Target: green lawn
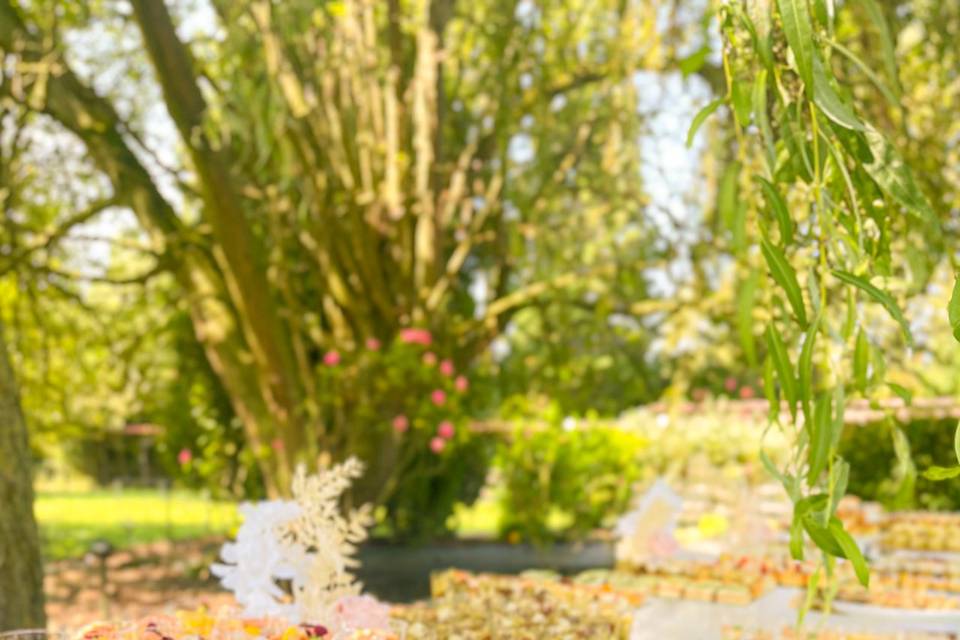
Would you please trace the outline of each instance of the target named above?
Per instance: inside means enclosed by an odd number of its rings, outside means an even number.
[[[239,522],[235,504],[213,501],[195,493],[178,491],[140,490],[120,490],[99,490],[83,492],[39,492],[35,506],[46,558],[57,559],[84,555],[93,540],[104,539],[121,548],[136,544],[172,539],[186,539],[212,535],[230,534]]]
[[[39,491],[35,507],[43,541],[45,557],[49,560],[83,556],[95,539],[106,539],[118,549],[141,543],[232,534],[239,522],[235,503],[217,502],[192,492],[124,489],[61,492]],[[470,507],[458,506],[450,524],[460,537],[491,537],[496,535],[500,507],[494,500],[482,500]]]

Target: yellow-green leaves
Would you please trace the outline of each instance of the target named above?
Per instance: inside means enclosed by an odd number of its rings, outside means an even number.
[[[863,133],[871,153],[872,161],[863,163],[863,167],[884,192],[916,216],[932,223],[937,223],[936,218],[925,197],[916,184],[911,173],[896,150],[883,135],[868,124]]]
[[[821,393],[816,400],[811,428],[809,462],[807,481],[811,487],[815,486],[827,463],[833,438],[832,429],[833,424],[832,415],[832,399],[829,393]]]
[[[835,269],[831,271],[835,277],[846,283],[859,288],[884,307],[892,318],[898,322],[908,343],[912,343],[912,334],[908,323],[897,303],[891,295],[875,286],[865,279],[842,270]]]
[[[792,417],[796,420],[797,410],[797,380],[785,345],[779,333],[771,323],[766,330],[766,336],[769,356],[773,369],[776,373],[783,395],[788,404]]]
[[[960,476],[960,466],[948,467],[932,466],[924,471],[923,475],[926,479],[934,481],[941,481],[955,478]]]
[[[777,222],[780,231],[781,243],[784,246],[792,244],[794,239],[794,225],[789,213],[786,203],[774,185],[767,180],[759,176],[754,176],[755,180],[759,183],[763,192],[766,201]]]
[[[761,242],[761,250],[774,279],[783,290],[787,297],[798,323],[804,328],[807,324],[807,317],[803,297],[794,268],[789,264],[782,250],[764,238]]]
[[[814,36],[806,0],[778,0],[778,5],[787,42],[793,53],[798,72],[808,92],[812,91],[814,84],[813,78]]]
[[[955,433],[954,446],[955,450],[955,454],[959,464],[960,462],[960,425],[959,423]]]
[[[691,146],[698,130],[710,115],[723,103],[723,99],[717,98],[706,105],[696,114],[692,121],[687,133],[686,142],[687,147]]]
[[[868,380],[867,376],[868,372],[869,358],[869,344],[862,328],[858,332],[855,344],[853,362],[854,378],[857,388],[862,392],[866,391]]]
[[[752,365],[756,365],[756,350],[753,329],[753,313],[757,288],[759,281],[759,274],[756,270],[752,270],[742,283],[737,292],[737,312],[736,316],[737,328],[741,344],[748,362]]]
[[[952,330],[953,336],[960,342],[960,275],[958,275],[955,280],[954,286],[948,306],[948,317]]]
[[[843,552],[843,556],[847,558],[852,565],[859,582],[865,587],[869,586],[869,570],[862,554],[855,542],[848,532],[846,532],[841,521],[836,518],[832,518],[829,527],[829,531]]]
[[[813,101],[829,119],[842,127],[853,130],[864,131],[864,124],[859,120],[850,106],[834,89],[819,56],[813,55]]]
[[[799,393],[805,419],[809,425],[812,418],[810,406],[812,397],[813,377],[813,357],[816,338],[820,326],[821,314],[817,313],[812,324],[807,331],[801,351],[798,366]]]

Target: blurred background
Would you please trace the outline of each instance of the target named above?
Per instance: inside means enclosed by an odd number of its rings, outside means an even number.
[[[220,542],[237,528],[236,502],[284,494],[295,464],[360,456],[369,470],[350,500],[377,504],[367,581],[389,598],[398,577],[375,575],[390,554],[411,558],[408,580],[451,558],[505,570],[611,561],[606,530],[628,506],[636,489],[662,476],[679,485],[724,484],[734,490],[769,481],[757,456],[765,419],[762,365],[753,350],[767,308],[744,304],[744,294],[769,299],[766,276],[744,282],[737,267],[736,184],[742,169],[732,111],[723,106],[688,139],[689,125],[701,107],[728,92],[714,2],[695,0],[515,0],[133,1],[0,0],[0,96],[0,322],[26,425],[50,610],[64,619],[217,597],[206,569]],[[895,509],[960,509],[959,485],[931,483],[916,470],[952,462],[960,354],[944,312],[953,282],[951,242],[960,199],[958,42],[960,5],[922,0],[876,2],[883,24],[855,5],[839,14],[837,30],[849,50],[877,69],[895,63],[900,108],[874,100],[872,118],[888,127],[945,225],[940,244],[909,252],[911,280],[897,290],[917,340],[906,350],[891,329],[872,344],[891,383],[850,411],[840,453],[851,463],[849,492]],[[736,507],[710,507],[690,522],[691,536],[729,529]],[[871,78],[853,64],[844,79],[855,94],[871,90]],[[110,543],[109,576],[101,583],[95,542]],[[780,461],[788,446],[771,433],[765,452]]]

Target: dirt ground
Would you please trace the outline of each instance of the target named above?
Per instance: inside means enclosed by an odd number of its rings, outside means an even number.
[[[100,561],[94,557],[48,563],[45,583],[47,613],[51,628],[73,630],[92,621],[108,619],[136,619],[150,614],[163,613],[206,606],[215,608],[232,603],[231,595],[221,590],[207,568],[215,558],[222,540],[210,539],[148,544],[116,552],[107,559],[106,589],[101,588]]]

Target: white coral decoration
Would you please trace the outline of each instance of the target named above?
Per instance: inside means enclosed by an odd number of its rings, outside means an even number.
[[[213,564],[210,571],[220,579],[223,587],[233,592],[238,603],[244,610],[244,615],[253,617],[268,616],[279,617],[293,621],[296,616],[295,606],[284,602],[284,593],[276,580],[293,580],[297,571],[287,545],[281,543],[276,532],[279,526],[296,518],[303,511],[295,502],[275,500],[253,504],[245,502],[238,507],[244,521],[237,534],[236,542],[224,544],[221,550],[221,557],[225,564]]]
[[[354,479],[362,475],[363,465],[353,457],[345,462],[309,477],[303,468],[297,469],[292,488],[294,501],[276,501],[240,505],[245,520],[238,533],[236,542],[225,544],[220,554],[225,564],[214,564],[211,569],[225,588],[233,591],[246,616],[272,616],[285,618],[292,623],[311,623],[328,624],[336,619],[336,604],[346,598],[359,594],[362,586],[349,571],[358,564],[354,557],[358,543],[367,538],[367,528],[372,520],[369,504],[344,514],[340,511],[340,498]],[[278,585],[277,580],[289,581],[292,587],[292,600]]]

